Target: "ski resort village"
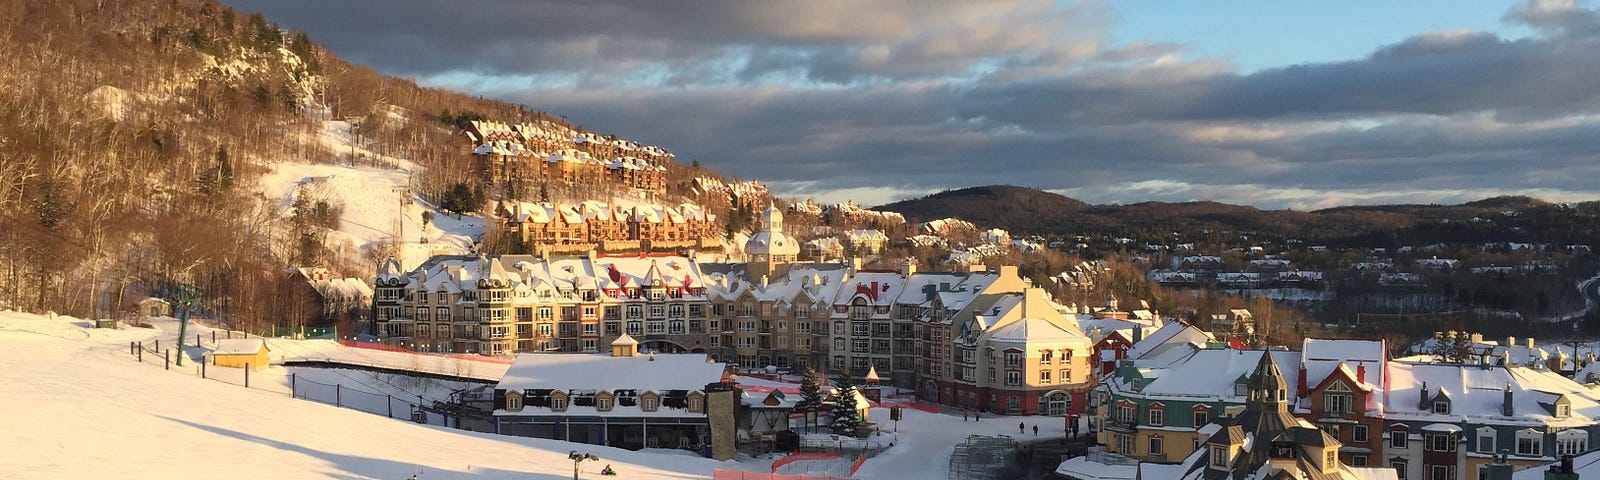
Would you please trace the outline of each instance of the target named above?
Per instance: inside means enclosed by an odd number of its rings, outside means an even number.
[[[1215,59],[1167,40],[1113,41],[1095,19],[1149,15],[1135,2],[972,2],[792,7],[766,3],[534,2],[474,9],[431,2],[203,0],[14,0],[0,4],[0,408],[0,479],[621,479],[808,480],[1600,480],[1600,204],[1566,181],[1594,177],[1594,47],[1600,12],[1570,0],[1531,0],[1492,12],[1517,38],[1464,30],[1405,39],[1330,69],[1439,91],[1320,78],[1331,65],[1312,59],[1287,69]],[[1465,50],[1488,45],[1506,83],[1574,98],[1516,94],[1455,113],[1413,102],[1470,105],[1454,76],[1476,77]],[[1529,169],[1472,187],[1465,163]],[[1541,77],[1585,80],[1548,87],[1513,75],[1548,64],[1579,65]],[[1266,105],[1272,96],[1316,99],[1309,112]],[[1541,154],[1567,160],[1546,170],[1531,166]],[[1508,156],[1473,156],[1504,142]],[[1432,14],[1382,14],[1396,23]],[[1373,117],[1349,109],[1382,102]],[[1302,93],[1299,83],[1340,87]]]

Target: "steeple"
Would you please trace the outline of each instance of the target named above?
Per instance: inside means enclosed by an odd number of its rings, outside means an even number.
[[[1271,408],[1282,409],[1286,408],[1287,396],[1287,382],[1273,360],[1270,351],[1263,351],[1257,366],[1250,376],[1248,386],[1249,392],[1248,403],[1257,404]]]

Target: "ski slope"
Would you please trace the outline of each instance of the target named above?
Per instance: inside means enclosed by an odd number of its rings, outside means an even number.
[[[129,359],[128,342],[176,336],[158,329],[96,330],[83,320],[0,311],[0,401],[8,416],[0,438],[0,472],[13,479],[103,478],[274,478],[403,479],[408,478],[571,479],[573,463],[565,457],[573,449],[599,456],[602,461],[582,463],[583,478],[595,478],[607,463],[629,479],[681,479],[710,477],[713,469],[757,469],[765,465],[746,465],[675,454],[656,454],[550,440],[498,436],[415,424],[196,377]],[[209,335],[201,326],[191,330]]]

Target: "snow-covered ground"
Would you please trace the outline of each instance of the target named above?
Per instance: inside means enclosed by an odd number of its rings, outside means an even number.
[[[406,190],[417,167],[407,160],[384,156],[358,146],[349,132],[349,125],[341,121],[328,121],[315,140],[339,156],[339,164],[283,162],[270,165],[271,170],[260,179],[260,188],[265,195],[279,200],[286,216],[302,186],[316,198],[325,198],[344,207],[340,227],[329,237],[330,246],[355,259],[365,250],[380,242],[394,242],[404,269],[412,268],[433,254],[456,254],[469,252],[484,231],[484,219],[469,215],[458,218],[439,211]],[[352,161],[353,158],[375,159],[394,168],[370,166],[370,161]],[[433,212],[432,222],[424,229],[422,213]]]
[[[584,478],[594,478],[607,463],[627,478],[680,479],[709,477],[713,469],[760,469],[753,466],[683,455],[649,453],[547,440],[490,435],[422,425],[291,398],[282,394],[206,380],[129,360],[128,342],[176,336],[162,328],[97,330],[80,320],[0,311],[0,402],[9,412],[0,443],[0,468],[7,478],[333,478],[346,479],[465,478],[570,479],[573,465],[566,457],[571,449],[594,454],[603,460],[581,464]]]
[[[572,466],[566,452],[577,450],[601,456],[602,462],[583,464],[586,479],[609,463],[627,478],[664,479],[708,478],[714,469],[767,471],[772,458],[718,462],[679,452],[638,452],[583,444],[476,433],[413,423],[287,396],[290,371],[310,381],[403,398],[441,399],[458,386],[442,382],[420,386],[398,376],[355,370],[270,367],[251,374],[251,389],[240,388],[242,371],[211,366],[208,380],[197,377],[193,361],[165,372],[158,356],[148,353],[145,364],[131,360],[128,342],[161,340],[163,349],[171,346],[178,328],[173,319],[155,319],[152,328],[93,329],[87,320],[0,311],[0,404],[13,412],[0,441],[0,468],[11,478],[178,478],[226,476],[241,478],[403,478],[420,473],[419,478],[570,478]],[[877,441],[896,445],[866,461],[855,479],[946,479],[949,453],[969,435],[1013,435],[1023,442],[1034,438],[1032,426],[1040,426],[1039,438],[1061,435],[1065,426],[1055,417],[986,417],[981,421],[963,421],[959,411],[936,414],[904,408],[898,434],[886,408],[872,408],[870,416],[885,432]],[[274,360],[322,358],[401,368],[424,366],[437,370],[474,369],[476,375],[505,370],[501,363],[353,348],[327,340],[267,339]],[[782,472],[843,475],[852,459],[798,462],[785,467]],[[188,338],[201,335],[202,347],[187,347],[192,359],[210,347],[211,327],[191,324]],[[788,385],[749,378],[747,384]],[[1026,432],[1018,436],[1017,422],[1025,424]]]

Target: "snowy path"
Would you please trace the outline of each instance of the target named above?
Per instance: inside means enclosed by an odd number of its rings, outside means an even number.
[[[1010,435],[1021,441],[1063,436],[1065,431],[1063,419],[1058,417],[1024,416],[986,416],[977,421],[963,421],[960,412],[935,414],[912,409],[903,409],[898,434],[891,434],[890,438],[895,439],[896,445],[876,457],[868,459],[857,473],[856,479],[945,479],[948,475],[948,462],[955,445],[964,442],[968,435]],[[895,430],[894,422],[889,420],[889,409],[875,408],[868,414],[872,420],[879,423],[880,429],[891,432]],[[1024,423],[1026,434],[1018,435],[1018,421]],[[1032,428],[1039,425],[1039,434],[1035,437]]]

